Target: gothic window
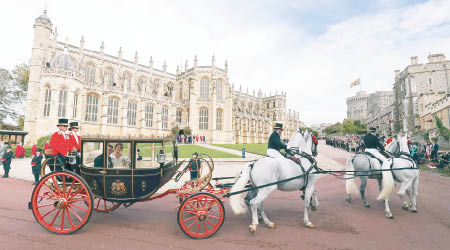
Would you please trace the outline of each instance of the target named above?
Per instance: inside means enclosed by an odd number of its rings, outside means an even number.
[[[274,100],[273,102],[273,107],[275,108],[276,107],[275,102]]]
[[[158,93],[159,83],[159,79],[155,79],[153,83],[152,89],[152,93],[153,95],[157,95]]]
[[[133,102],[129,101],[131,102],[128,102],[127,117],[127,124],[130,126],[136,126],[136,119],[137,107],[137,103]]]
[[[123,83],[126,87],[128,91],[131,91],[131,86],[132,88],[131,82],[131,78],[129,74],[127,73],[126,72],[123,76]]]
[[[86,111],[85,120],[91,122],[97,122],[98,103],[98,96],[94,95],[95,94],[91,94],[87,96],[86,107]]]
[[[173,91],[173,85],[172,83],[168,83],[165,90],[164,95],[164,96],[168,97],[172,97]]]
[[[88,63],[85,68],[85,81],[88,83],[95,83],[95,72],[96,70],[95,65]]]
[[[74,93],[73,106],[73,116],[71,117],[76,118],[77,114],[78,99],[78,95],[80,95],[76,92]]]
[[[177,109],[176,114],[176,122],[180,124],[182,120],[182,111],[181,109]]]
[[[145,87],[146,82],[146,78],[142,76],[141,76],[138,81],[138,91],[143,91],[143,90]]]
[[[269,103],[267,103],[267,109],[269,109]]]
[[[276,121],[277,118],[276,113],[273,113],[273,121]]]
[[[222,121],[223,111],[221,109],[217,109],[216,114],[216,130],[221,131],[222,129]]]
[[[115,86],[114,77],[114,71],[110,68],[109,67],[106,71],[105,78],[106,76],[106,81],[108,86]]]
[[[208,78],[204,78],[201,80],[200,87],[200,98],[203,99],[208,99],[209,97],[209,82]]]
[[[64,88],[60,90],[59,95],[58,115],[58,117],[65,117],[66,115],[67,96],[67,90],[65,90]]]
[[[118,122],[118,109],[119,103],[118,99],[112,98],[111,97],[108,101],[108,114],[107,123],[110,124],[117,124]]]
[[[167,129],[168,127],[168,107],[164,106],[162,108],[162,127],[163,129]]]
[[[44,109],[44,114],[42,114],[46,117],[48,117],[50,113],[51,94],[51,90],[49,86],[46,86],[45,90],[45,94]]]
[[[201,110],[200,108],[199,125],[199,129],[202,130],[208,130],[208,109],[204,108],[202,108]]]
[[[153,112],[154,108],[152,104],[147,104],[145,108],[145,121],[146,127],[153,127]]]
[[[217,95],[216,95],[218,100],[222,100],[223,96],[222,93],[223,95],[222,90],[222,80],[220,79],[219,78],[216,82],[216,91]]]

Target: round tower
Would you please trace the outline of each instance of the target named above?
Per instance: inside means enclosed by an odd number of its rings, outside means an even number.
[[[32,52],[29,69],[29,79],[26,103],[26,112],[24,124],[24,130],[30,133],[26,138],[26,144],[35,143],[37,140],[35,130],[35,124],[37,117],[37,113],[41,111],[38,106],[38,101],[40,85],[40,77],[42,68],[46,67],[46,63],[48,60],[51,42],[52,24],[45,10],[44,13],[35,19],[34,28],[34,36],[32,48]]]

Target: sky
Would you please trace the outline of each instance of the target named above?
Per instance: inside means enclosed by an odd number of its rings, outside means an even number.
[[[134,62],[134,54],[138,51],[139,63],[147,65],[152,55],[155,67],[160,69],[166,60],[168,72],[175,73],[177,65],[184,65],[185,59],[192,67],[194,56],[198,55],[199,65],[210,65],[213,54],[216,59],[216,66],[221,67],[228,61],[229,67],[229,80],[238,90],[241,85],[244,92],[249,88],[249,93],[262,89],[266,94],[283,91],[287,92],[287,107],[299,112],[301,120],[308,124],[342,121],[346,116],[346,98],[354,95],[360,88],[350,88],[350,83],[360,77],[362,91],[392,90],[395,69],[402,70],[410,64],[410,57],[419,56],[419,63],[426,63],[429,53],[443,53],[450,58],[450,1],[434,0],[425,1],[387,0],[296,0],[253,0],[241,1],[229,0],[201,1],[197,0],[137,1],[96,1],[32,0],[0,1],[0,19],[0,68],[12,69],[15,65],[30,61],[34,19],[42,13],[45,7],[53,25],[58,27],[58,39],[78,46],[82,34],[85,39],[85,48],[98,51],[103,40],[105,44],[105,53],[116,55],[122,46],[123,58]]]

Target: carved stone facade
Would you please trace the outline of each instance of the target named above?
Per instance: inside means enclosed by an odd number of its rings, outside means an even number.
[[[282,101],[282,107],[270,108],[271,112],[282,112],[276,121],[281,122],[291,130],[297,129],[299,124],[298,115],[287,115],[285,111],[285,95],[277,95],[265,98],[258,98],[233,91],[229,83],[227,62],[223,68],[216,67],[214,55],[209,66],[200,66],[196,56],[192,67],[187,61],[183,69],[177,68],[176,74],[167,72],[165,62],[161,69],[154,68],[152,57],[147,65],[140,64],[137,51],[133,62],[122,58],[122,48],[119,49],[117,56],[112,56],[104,53],[104,43],[97,52],[85,49],[83,36],[78,47],[58,40],[58,35],[46,13],[35,19],[34,30],[34,38],[30,63],[30,73],[27,97],[24,130],[29,132],[25,143],[35,143],[38,138],[55,131],[58,118],[67,118],[72,121],[80,121],[83,136],[101,136],[142,138],[171,136],[172,127],[190,127],[194,135],[205,136],[207,143],[265,142],[275,120],[269,119],[264,105],[271,100]],[[251,113],[240,111],[236,103],[244,103]],[[238,120],[246,126],[246,130],[237,130],[236,124]]]

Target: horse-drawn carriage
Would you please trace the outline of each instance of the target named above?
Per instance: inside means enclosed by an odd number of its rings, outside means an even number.
[[[155,139],[123,140],[87,138],[82,141],[81,155],[70,155],[65,162],[55,157],[49,157],[43,162],[41,171],[43,176],[34,189],[29,206],[37,222],[48,231],[58,234],[71,234],[81,229],[89,220],[93,211],[106,212],[113,211],[122,205],[128,207],[137,202],[149,201],[170,194],[176,194],[179,200],[178,221],[181,229],[189,236],[195,238],[204,238],[209,237],[219,229],[224,220],[224,209],[221,201],[214,195],[210,183],[214,166],[212,159],[203,154],[199,159],[203,162],[199,178],[193,181],[188,181],[180,187],[166,190],[160,194],[155,193],[174,177],[178,181],[183,174],[188,171],[189,165],[179,171],[184,162],[178,161],[178,148],[172,140]],[[213,193],[199,193],[206,187],[209,188]],[[194,229],[192,224],[194,221],[198,225]]]

